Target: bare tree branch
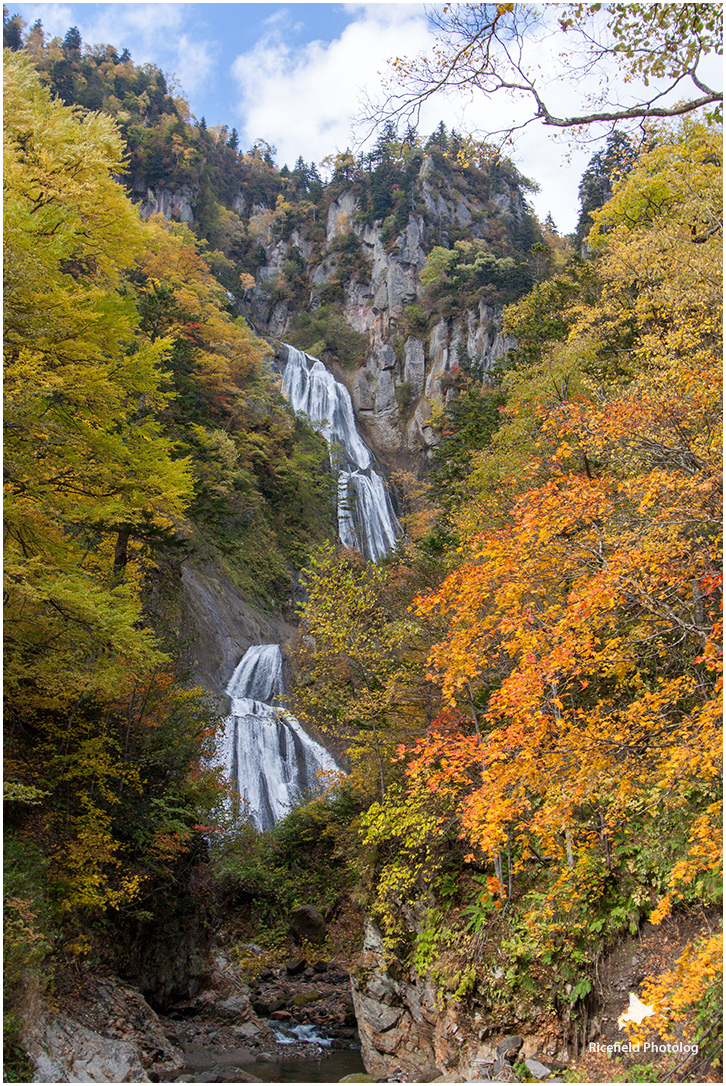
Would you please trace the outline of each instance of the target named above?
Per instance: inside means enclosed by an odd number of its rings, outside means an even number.
[[[542,10],[528,4],[474,4],[447,5],[429,14],[438,35],[430,55],[393,59],[386,97],[380,102],[366,101],[362,121],[372,130],[386,123],[419,123],[423,106],[434,96],[447,91],[532,103],[531,115],[485,133],[509,138],[535,121],[553,128],[577,130],[603,124],[610,125],[681,116],[709,107],[719,113],[723,99],[722,91],[708,85],[701,68],[706,57],[722,53],[722,14],[719,4],[563,4]],[[590,96],[585,109],[562,115],[552,107],[540,61],[547,56],[562,67],[558,83],[568,80],[582,87],[587,80],[599,79],[599,93]],[[622,81],[628,82],[628,101],[617,101],[616,86],[622,95]]]

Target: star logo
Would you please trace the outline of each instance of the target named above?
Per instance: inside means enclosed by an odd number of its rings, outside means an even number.
[[[634,993],[629,993],[629,1009],[619,1016],[617,1020],[619,1030],[623,1029],[626,1024],[629,1023],[640,1025],[645,1018],[651,1016],[655,1013],[653,1007],[644,1004]]]

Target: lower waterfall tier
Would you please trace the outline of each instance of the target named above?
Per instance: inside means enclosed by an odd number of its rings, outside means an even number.
[[[295,802],[318,791],[326,777],[339,772],[338,766],[325,748],[310,737],[295,718],[274,702],[282,695],[282,657],[280,645],[251,646],[236,669],[227,689],[231,702],[231,712],[218,739],[216,761],[235,788],[250,820],[257,829],[266,830],[287,814]]]

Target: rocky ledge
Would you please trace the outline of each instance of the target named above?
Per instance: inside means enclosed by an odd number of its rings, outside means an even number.
[[[443,1004],[435,987],[424,978],[416,977],[385,948],[380,930],[370,921],[366,929],[363,951],[353,976],[353,997],[365,1066],[376,1081],[444,1082],[515,1081],[514,1060],[522,1061],[533,1078],[560,1081],[556,1073],[566,1065],[569,1054],[561,1023],[552,1016],[542,1015],[531,1021],[521,1018],[522,1034],[497,1030],[483,1015],[456,1002]]]

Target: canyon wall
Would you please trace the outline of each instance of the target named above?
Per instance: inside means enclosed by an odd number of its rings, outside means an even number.
[[[352,329],[367,336],[370,345],[363,365],[352,369],[334,366],[336,376],[346,384],[351,393],[359,425],[376,455],[389,467],[416,467],[423,470],[441,436],[433,419],[438,405],[451,395],[446,379],[463,355],[485,374],[493,369],[513,344],[502,330],[502,306],[483,302],[441,318],[429,313],[426,328],[410,332],[409,307],[419,307],[426,295],[420,276],[433,245],[449,248],[453,236],[495,241],[526,224],[530,215],[521,190],[515,181],[500,181],[485,203],[474,193],[446,187],[430,155],[425,155],[415,183],[414,206],[403,229],[392,239],[383,222],[367,222],[352,188],[345,188],[328,203],[324,243],[312,244],[299,228],[283,239],[273,229],[262,243],[267,257],[249,301],[250,316],[258,333],[283,340],[289,335],[297,310],[288,299],[276,299],[273,287],[292,255],[303,262],[304,307],[313,311],[323,302],[332,284],[338,284],[343,316]],[[345,261],[352,250],[356,255],[355,274],[346,274]],[[263,209],[257,205],[251,211],[260,215]]]

